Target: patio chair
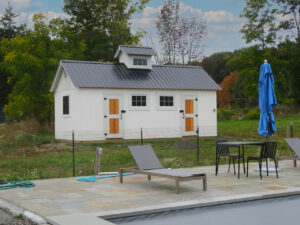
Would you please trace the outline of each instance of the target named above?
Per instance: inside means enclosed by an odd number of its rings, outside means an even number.
[[[294,167],[297,167],[297,161],[295,160],[300,160],[300,139],[298,138],[286,138],[284,139],[285,141],[292,150],[294,152],[294,156],[283,156],[279,157],[280,160],[283,159],[293,160],[294,162]]]
[[[248,178],[249,161],[252,160],[257,160],[259,164],[260,177],[262,180],[262,160],[265,159],[266,161],[267,176],[269,175],[268,160],[269,159],[273,159],[275,164],[275,168],[277,179],[278,177],[278,169],[277,171],[278,165],[278,160],[276,157],[277,146],[277,142],[264,142],[264,143],[261,148],[261,151],[259,156],[251,156],[247,158],[247,176]]]
[[[128,146],[129,149],[138,167],[139,168],[120,168],[120,183],[123,183],[123,172],[130,172],[140,174],[144,174],[148,176],[148,180],[151,181],[151,176],[155,176],[167,178],[175,180],[176,188],[176,193],[179,194],[179,182],[183,181],[196,180],[203,180],[203,190],[206,191],[207,187],[207,181],[206,174],[204,173],[187,172],[187,171],[168,169],[164,169],[160,162],[151,145],[140,145],[136,146]]]
[[[219,167],[220,157],[228,157],[228,162],[229,160],[228,167],[228,172],[230,172],[230,171],[231,159],[232,161],[232,162],[234,170],[234,175],[236,175],[235,164],[235,159],[237,159],[239,158],[239,154],[236,154],[230,153],[229,146],[220,144],[223,142],[227,142],[227,140],[220,140],[216,141],[216,170],[215,174],[217,177]],[[240,157],[243,159],[243,164],[244,172],[245,174],[245,167],[244,152],[243,152]]]

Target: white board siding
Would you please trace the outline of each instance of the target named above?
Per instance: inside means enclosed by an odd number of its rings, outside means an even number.
[[[123,116],[123,129],[122,131],[124,139],[139,139],[141,128],[143,128],[143,134],[144,138],[162,138],[183,137],[184,122],[181,113],[178,111],[185,108],[181,104],[181,98],[185,95],[192,95],[198,98],[197,106],[198,118],[196,118],[200,131],[200,136],[217,136],[217,127],[216,106],[216,91],[194,91],[172,90],[151,90],[129,89],[111,89],[89,88],[75,88],[68,77],[62,77],[55,93],[55,137],[58,139],[65,139],[70,140],[72,136],[72,130],[75,130],[75,140],[82,141],[105,140],[106,136],[104,135],[106,131],[104,125],[105,121],[104,116],[104,96],[113,95],[120,95],[124,99],[120,106],[120,110],[123,109],[127,111]],[[134,94],[147,95],[147,103],[149,107],[145,110],[139,110],[131,107],[131,96]],[[159,106],[159,95],[174,96],[175,104],[173,108],[169,110],[165,110]],[[67,94],[70,96],[70,116],[65,118],[62,114],[62,96]]]

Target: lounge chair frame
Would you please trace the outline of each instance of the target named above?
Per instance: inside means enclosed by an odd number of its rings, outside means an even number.
[[[203,190],[206,191],[207,189],[207,179],[206,174],[199,174],[192,176],[188,177],[172,176],[174,175],[161,174],[150,172],[146,170],[140,170],[136,168],[121,168],[120,171],[120,183],[123,183],[123,173],[128,172],[136,173],[139,174],[143,174],[148,176],[148,181],[151,181],[151,176],[155,176],[167,178],[176,180],[175,181],[176,187],[176,194],[179,194],[180,192],[180,187],[179,183],[182,181],[199,180],[203,180]]]
[[[294,162],[294,167],[297,167],[297,160],[300,160],[300,157],[298,156],[297,155],[294,151],[294,150],[289,144],[289,139],[293,139],[291,138],[286,138],[284,139],[289,146],[289,148],[291,148],[294,153],[294,156],[281,156],[277,158],[280,160],[293,160]]]
[[[178,195],[180,191],[179,188],[179,183],[182,181],[199,180],[203,180],[203,190],[206,191],[207,189],[207,179],[206,174],[202,173],[193,173],[185,171],[181,171],[163,168],[160,162],[151,145],[143,145],[139,146],[128,146],[129,149],[135,161],[138,168],[120,168],[120,183],[123,183],[123,172],[130,172],[139,174],[143,174],[148,176],[148,181],[151,181],[151,176],[155,176],[167,178],[175,180],[176,188],[176,192]]]

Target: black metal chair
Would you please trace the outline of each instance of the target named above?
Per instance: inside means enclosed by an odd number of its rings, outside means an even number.
[[[222,142],[227,142],[227,140],[218,140],[216,143],[216,171],[215,175],[217,176],[219,167],[220,157],[228,157],[229,159],[228,172],[230,172],[231,159],[232,161],[232,162],[234,170],[234,175],[236,175],[235,166],[235,161],[236,157],[238,160],[239,156],[240,155],[236,154],[230,153],[229,147],[226,145],[222,145]],[[245,174],[245,166],[244,153],[240,156],[243,160],[243,164],[244,172]]]
[[[267,176],[269,175],[268,160],[268,159],[272,159],[274,160],[276,173],[277,179],[278,177],[278,169],[277,171],[278,165],[278,159],[276,158],[277,146],[277,142],[265,142],[262,146],[261,151],[259,156],[251,156],[247,158],[247,176],[248,178],[248,173],[249,165],[248,165],[250,160],[257,160],[259,164],[260,176],[261,180],[262,178],[262,160],[266,158],[266,162]]]

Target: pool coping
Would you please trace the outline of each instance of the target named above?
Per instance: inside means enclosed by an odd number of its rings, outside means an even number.
[[[206,200],[194,200],[162,204],[128,209],[117,210],[101,212],[102,213],[93,213],[94,216],[96,216],[100,219],[104,219],[104,220],[143,215],[148,214],[159,213],[169,211],[188,209],[212,206],[244,202],[250,201],[267,199],[279,197],[284,197],[296,195],[300,195],[300,187],[294,188],[285,189],[277,190],[273,190],[266,192],[259,192],[248,194],[240,194],[235,196],[210,198]]]

